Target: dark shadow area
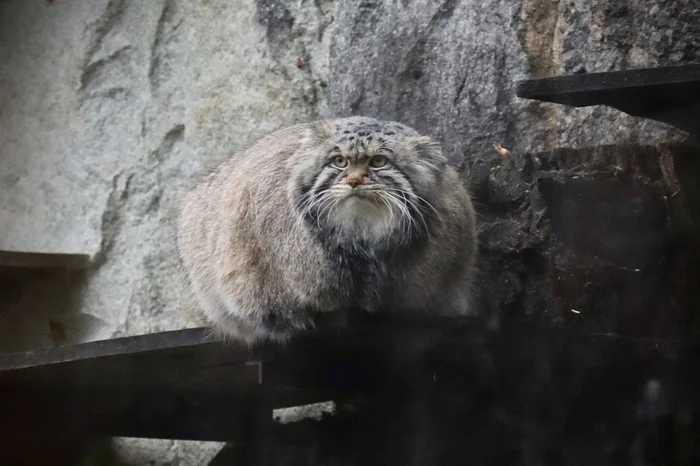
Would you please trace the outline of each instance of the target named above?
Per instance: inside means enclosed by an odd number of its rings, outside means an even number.
[[[83,269],[8,267],[0,267],[0,352],[8,352],[76,343],[84,340],[98,323],[94,322],[95,318],[84,314],[78,314],[80,296],[90,271]]]

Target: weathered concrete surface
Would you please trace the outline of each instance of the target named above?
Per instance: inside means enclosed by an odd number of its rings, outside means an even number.
[[[0,320],[0,351],[179,328],[192,324],[185,316],[179,290],[180,278],[174,240],[174,222],[181,198],[201,174],[265,133],[284,125],[316,118],[356,114],[398,119],[440,139],[451,159],[469,173],[492,154],[495,141],[521,155],[565,146],[574,149],[603,144],[640,143],[649,145],[682,139],[684,135],[661,123],[640,120],[606,108],[573,109],[514,98],[514,82],[523,78],[567,73],[603,71],[700,61],[700,4],[692,1],[410,0],[361,1],[345,0],[184,0],[64,2],[5,0],[0,7],[0,248],[91,253],[96,265],[84,275],[41,276],[2,293]],[[551,181],[551,195],[616,187],[618,182],[593,175],[590,187]],[[512,240],[508,228],[521,229],[518,217],[492,225],[486,244],[499,237]],[[513,308],[534,305],[527,289],[514,295]],[[515,165],[500,172],[507,184]],[[505,202],[493,208],[509,210],[516,204]]]

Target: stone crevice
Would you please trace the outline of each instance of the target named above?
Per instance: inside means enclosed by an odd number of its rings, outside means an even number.
[[[112,177],[110,190],[107,196],[107,200],[101,217],[100,228],[101,239],[99,249],[93,258],[93,263],[97,268],[105,263],[114,245],[115,238],[121,230],[122,224],[122,219],[120,213],[122,207],[125,202],[128,195],[127,191],[128,177],[126,170],[119,172]]]
[[[149,83],[152,89],[156,89],[160,84],[160,69],[163,65],[164,58],[162,49],[172,38],[172,36],[177,30],[184,20],[183,16],[178,17],[177,4],[176,0],[164,0],[160,15],[158,19],[150,52],[148,74]]]
[[[84,67],[80,76],[80,90],[86,90],[94,84],[96,80],[100,82],[100,74],[104,68],[113,63],[116,62],[118,63],[129,59],[133,50],[131,46],[126,45],[119,48],[107,56],[91,62]]]
[[[100,16],[86,28],[89,31],[88,36],[88,47],[86,55],[86,63],[89,63],[101,47],[104,39],[114,27],[120,23],[123,17],[126,6],[126,0],[108,0],[107,4]]]

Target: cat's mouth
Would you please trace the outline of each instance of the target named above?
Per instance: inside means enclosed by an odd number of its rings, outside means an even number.
[[[380,201],[379,193],[375,190],[358,188],[354,188],[347,191],[343,197],[343,199],[360,199],[378,202]]]

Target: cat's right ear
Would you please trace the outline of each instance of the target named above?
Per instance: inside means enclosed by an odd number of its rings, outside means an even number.
[[[316,145],[320,143],[325,142],[332,138],[333,135],[331,127],[329,123],[323,120],[321,120],[310,124],[307,129],[302,140],[302,144],[307,145]]]

